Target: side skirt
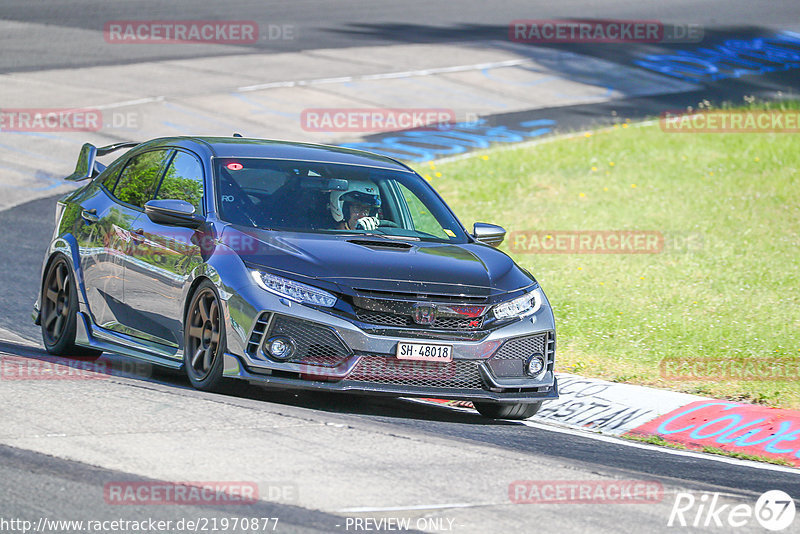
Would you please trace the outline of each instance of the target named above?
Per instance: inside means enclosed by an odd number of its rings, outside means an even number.
[[[158,365],[175,369],[183,368],[182,351],[177,352],[173,349],[166,347],[162,349],[155,344],[146,344],[133,337],[105,330],[95,325],[91,325],[89,320],[83,312],[77,312],[77,319],[76,344],[82,346],[120,354],[149,362]]]

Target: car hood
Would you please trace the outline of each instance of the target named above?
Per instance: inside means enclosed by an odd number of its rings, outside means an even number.
[[[234,249],[248,266],[259,268],[302,281],[314,281],[319,286],[335,285],[340,292],[351,293],[355,289],[379,291],[439,293],[486,297],[499,296],[531,286],[536,281],[519,267],[504,253],[486,245],[475,243],[456,245],[450,244],[400,240],[358,235],[349,236],[252,230],[243,230],[227,225],[221,237],[222,242]]]

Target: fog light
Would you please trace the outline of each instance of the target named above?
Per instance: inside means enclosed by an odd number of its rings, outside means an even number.
[[[545,369],[546,365],[544,357],[538,353],[531,356],[527,361],[525,366],[525,370],[528,375],[534,377],[542,373]]]
[[[294,344],[290,338],[283,336],[276,336],[268,340],[266,346],[270,357],[277,360],[284,361],[288,360],[294,352]]]

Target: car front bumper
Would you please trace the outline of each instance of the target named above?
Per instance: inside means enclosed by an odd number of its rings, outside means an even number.
[[[378,395],[420,397],[523,403],[531,403],[558,398],[557,382],[553,371],[555,355],[555,332],[552,312],[548,306],[537,314],[473,337],[452,332],[399,329],[377,329],[370,325],[314,308],[273,298],[262,291],[253,293],[245,289],[232,294],[227,303],[231,319],[224,369],[225,376],[281,387],[362,393]],[[444,343],[452,346],[453,361],[448,363],[400,360],[395,357],[399,342]],[[290,337],[298,349],[297,356],[285,361],[277,361],[268,355],[264,345],[275,335]],[[523,363],[534,353],[541,353],[546,362],[546,370],[536,377],[526,376]]]
[[[250,371],[244,365],[241,358],[226,352],[224,362],[224,375],[229,378],[243,379],[253,382],[282,388],[320,390],[335,392],[347,392],[396,397],[428,397],[444,399],[493,401],[503,403],[530,403],[558,399],[558,380],[554,377],[552,385],[539,388],[545,391],[499,391],[451,388],[423,387],[355,381],[344,379],[334,382],[278,376],[268,373]]]

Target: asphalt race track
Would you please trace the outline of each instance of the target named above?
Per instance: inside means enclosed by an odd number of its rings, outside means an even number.
[[[245,384],[233,395],[216,395],[194,391],[183,376],[108,353],[88,372],[66,380],[0,380],[0,532],[30,531],[51,532],[99,531],[84,525],[49,523],[57,520],[172,522],[165,528],[136,529],[149,532],[230,531],[230,519],[256,521],[247,531],[270,531],[283,532],[413,531],[442,532],[618,532],[622,531],[683,532],[690,528],[667,525],[679,494],[692,493],[699,501],[685,516],[694,531],[728,531],[706,515],[699,503],[752,506],[763,492],[778,489],[800,498],[800,477],[795,469],[663,448],[537,423],[490,421],[469,410],[408,400],[273,390]],[[456,43],[506,40],[510,20],[564,18],[640,19],[703,25],[712,44],[800,30],[800,8],[795,0],[759,4],[751,1],[601,2],[506,2],[492,7],[481,1],[449,2],[298,1],[272,5],[259,2],[126,2],[76,1],[69,4],[7,0],[0,8],[3,48],[0,58],[0,95],[5,84],[50,82],[36,77],[42,73],[70,87],[69,74],[85,69],[166,61],[199,61],[246,55],[302,52],[309,63],[318,51],[392,50],[392,46],[425,44],[433,50]],[[500,104],[485,116],[489,124],[515,129],[532,122],[546,134],[608,123],[617,114],[634,119],[690,105],[702,98],[740,100],[742,96],[786,94],[800,90],[800,68],[711,80],[678,78],[635,66],[644,54],[665,55],[671,50],[697,50],[699,44],[662,47],[559,45],[552,49],[586,59],[607,82],[609,64],[651,76],[652,85],[672,85],[666,91],[592,93],[604,83],[587,81],[562,105],[536,105],[504,112]],[[0,195],[17,195],[0,215],[0,358],[49,365],[31,315],[44,252],[53,230],[54,205],[64,186],[4,186],[0,179]],[[106,19],[221,19],[257,20],[260,26],[294,24],[300,38],[262,41],[246,49],[215,45],[114,47],[96,45]],[[601,480],[644,481],[661,485],[661,498],[645,504],[516,503],[509,491],[515,481],[596,481]],[[158,485],[164,481],[214,481],[258,488],[259,499],[244,503],[213,502],[121,505],[109,493],[115,484]],[[71,171],[59,155],[47,159],[47,143],[66,144],[63,153],[77,153],[78,137],[22,136],[0,132],[0,174],[26,169],[46,177]],[[394,151],[410,150],[394,132],[347,140],[352,144]],[[580,77],[566,65],[548,72],[561,83]],[[101,532],[129,532],[134,528],[106,523]],[[763,532],[754,518],[736,532]],[[146,96],[133,87],[115,100]],[[191,90],[177,79],[168,81],[178,92]],[[406,70],[425,58],[404,58]],[[334,89],[343,92],[358,84],[347,81]],[[40,143],[25,154],[26,140]],[[292,79],[312,79],[300,71]]]
[[[494,3],[490,9],[480,0],[453,2],[445,0],[410,0],[406,2],[376,2],[369,0],[351,0],[332,2],[309,0],[281,3],[269,3],[234,0],[222,4],[184,0],[156,4],[142,0],[111,3],[100,0],[88,0],[59,4],[45,1],[7,0],[0,9],[0,13],[16,45],[3,54],[0,72],[114,64],[120,62],[230,54],[232,50],[213,46],[171,47],[144,46],[142,50],[116,50],[97,46],[96,39],[88,30],[102,30],[104,20],[169,19],[215,20],[235,14],[238,20],[255,20],[261,24],[294,24],[298,26],[298,39],[268,40],[258,44],[253,51],[289,51],[360,46],[377,46],[398,43],[440,42],[507,38],[509,21],[517,19],[556,19],[573,18],[659,20],[667,23],[692,23],[719,30],[735,27],[792,30],[800,29],[793,0],[775,0],[766,4],[741,0],[681,0],[666,2],[651,0],[640,2],[567,0],[559,2],[516,0]],[[60,42],[56,50],[42,45],[54,39],[54,30]]]

